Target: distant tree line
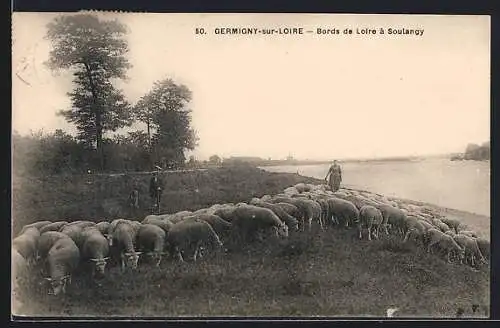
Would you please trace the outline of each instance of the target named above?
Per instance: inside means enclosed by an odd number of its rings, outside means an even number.
[[[52,42],[52,48],[46,65],[53,71],[67,70],[73,74],[73,89],[68,94],[71,101],[71,107],[61,110],[57,113],[76,126],[77,133],[75,137],[59,129],[52,133],[34,132],[27,136],[13,134],[13,146],[14,168],[40,174],[55,174],[63,172],[88,170],[104,172],[121,170],[150,170],[155,164],[164,167],[183,166],[185,161],[185,151],[192,150],[196,147],[198,139],[194,130],[191,126],[191,110],[189,106],[192,96],[191,91],[184,85],[175,83],[172,79],[166,78],[155,82],[149,92],[142,96],[135,105],[131,104],[115,85],[116,80],[127,80],[127,70],[132,66],[125,56],[129,50],[125,37],[128,28],[116,20],[102,20],[91,14],[60,15],[49,23],[46,38]],[[131,126],[135,123],[142,123],[146,128],[117,135],[119,129]]]
[[[457,154],[451,157],[452,160],[479,160],[477,161],[486,160],[490,160],[490,142],[488,141],[480,145],[472,143],[468,144],[463,154]]]

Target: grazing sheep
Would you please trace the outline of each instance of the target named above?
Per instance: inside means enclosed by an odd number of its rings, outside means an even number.
[[[109,246],[114,247],[119,255],[121,266],[122,271],[124,271],[126,267],[136,270],[139,257],[142,252],[136,252],[134,245],[136,238],[138,230],[133,226],[131,222],[119,222],[114,229],[112,233],[109,237]]]
[[[97,223],[95,227],[105,236],[109,233],[109,229],[111,224],[110,223],[106,221],[102,221],[102,222]]]
[[[170,249],[171,253],[176,255],[180,261],[184,261],[182,254],[189,250],[194,250],[193,259],[195,262],[200,248],[200,247],[206,244],[214,245],[217,247],[223,247],[223,245],[214,229],[207,222],[199,220],[188,220],[174,225],[168,234],[166,239],[168,248]]]
[[[305,229],[306,221],[310,229],[311,227],[312,221],[315,216],[315,210],[314,206],[309,199],[299,198],[284,197],[280,196],[273,199],[273,203],[286,203],[291,204],[297,207],[299,211],[299,215],[295,217],[299,220],[301,226],[301,230],[304,231]]]
[[[465,253],[464,256],[465,261],[467,264],[467,259],[470,259],[471,266],[475,266],[475,259],[479,259],[480,262],[485,263],[487,262],[481,253],[475,238],[470,237],[462,234],[456,234],[453,238],[457,243],[459,245],[463,248]]]
[[[233,227],[240,233],[240,237],[244,240],[248,237],[252,238],[258,236],[258,232],[273,232],[276,237],[288,237],[288,228],[284,222],[280,220],[278,216],[269,209],[250,205],[243,205],[236,208],[234,211]]]
[[[118,224],[122,222],[129,223],[130,223],[130,221],[125,219],[116,219],[112,221],[111,220],[110,226],[108,228],[108,234],[112,234]]]
[[[287,195],[295,195],[301,193],[294,187],[289,187],[285,189],[284,189],[283,193]]]
[[[417,219],[419,219],[419,223],[420,223],[424,226],[426,230],[432,229],[435,227],[432,224],[426,221],[419,218]]]
[[[107,262],[109,259],[109,248],[108,241],[104,235],[95,227],[87,227],[83,232],[83,245],[81,249],[82,257],[84,261],[91,261],[91,277],[94,278],[97,274],[101,276],[105,274],[105,269]]]
[[[447,224],[443,223],[440,219],[433,219],[432,221],[434,226],[438,228],[443,232],[450,230],[450,228]]]
[[[61,232],[55,231],[46,231],[39,236],[37,250],[38,248],[38,259],[43,260],[45,260],[48,254],[48,253],[52,247],[59,239],[66,238],[71,238],[65,234]]]
[[[15,278],[20,277],[27,273],[28,273],[28,265],[24,257],[13,247],[11,249],[11,259],[12,277]]]
[[[329,205],[329,219],[333,221],[334,223],[338,224],[342,224],[346,227],[348,227],[359,220],[359,211],[353,203],[349,201],[337,198],[332,197],[327,200]]]
[[[37,256],[37,245],[40,234],[38,229],[34,227],[27,228],[22,234],[13,239],[12,243],[12,247],[22,255],[30,266],[35,263]]]
[[[233,218],[233,213],[236,208],[235,206],[229,205],[228,206],[220,207],[215,210],[212,214],[216,215],[228,222],[232,222]]]
[[[299,193],[308,192],[312,189],[311,185],[303,183],[299,183],[293,186]]]
[[[24,233],[27,229],[31,228],[35,228],[40,231],[40,229],[47,225],[53,223],[50,221],[39,221],[31,224],[25,225],[19,234],[20,235]]]
[[[481,253],[485,258],[485,259],[490,260],[490,254],[491,248],[490,243],[491,242],[486,239],[481,237],[477,238],[476,237],[476,241],[478,246]]]
[[[50,278],[44,278],[51,283],[51,289],[48,294],[58,295],[66,292],[66,286],[68,282],[71,282],[71,275],[78,266],[80,259],[80,252],[78,247],[71,238],[62,238],[57,241],[50,250],[47,257],[49,268],[49,272]]]
[[[322,197],[315,197],[315,199],[314,200],[320,205],[321,209],[321,220],[324,225],[326,221],[327,223],[329,207],[327,199],[325,198],[326,196]]]
[[[271,210],[288,226],[289,230],[294,231],[298,231],[298,223],[297,219],[289,214],[279,206],[275,204],[264,202],[258,199],[254,199],[249,203],[252,205],[259,206],[257,207],[267,208]]]
[[[410,220],[407,224],[407,228],[403,242],[404,241],[405,242],[409,240],[413,240],[417,241],[420,240],[423,245],[424,241],[424,236],[427,230],[428,230],[426,226],[421,222],[423,221],[416,219],[414,222],[411,218]]]
[[[301,215],[300,211],[297,206],[293,205],[293,204],[281,202],[276,202],[278,203],[272,203],[278,206],[285,211],[285,212],[293,217],[297,218]]]
[[[412,229],[415,225],[420,224],[418,218],[414,216],[410,215],[406,215],[405,219],[402,226],[404,235],[406,236],[407,232]]]
[[[138,249],[142,251],[142,252],[146,251],[145,255],[149,256],[154,262],[156,266],[160,266],[161,259],[164,252],[165,245],[166,233],[162,228],[156,225],[150,224],[143,224],[138,231],[137,235],[137,239]]]
[[[19,298],[19,290],[26,280],[28,273],[28,265],[24,257],[15,249],[11,247],[11,286],[12,290],[11,297],[11,303],[13,307],[18,306],[22,304]]]
[[[458,254],[460,261],[464,258],[465,250],[457,244],[455,240],[451,236],[447,235],[439,230],[434,228],[426,231],[426,240],[428,241],[427,248],[428,254],[431,250],[432,246],[437,245],[441,250],[446,252],[447,258],[448,263],[451,263],[450,258],[451,253]]]
[[[175,224],[181,222],[187,216],[191,215],[193,213],[190,211],[181,211],[172,215],[168,220]]]
[[[65,225],[60,232],[64,233],[65,234],[71,238],[76,244],[79,248],[81,248],[83,244],[83,228],[78,225]]]
[[[271,202],[272,198],[272,196],[270,195],[263,195],[260,199],[263,201],[267,202]]]
[[[164,233],[168,233],[171,228],[174,224],[169,220],[163,220],[157,216],[149,215],[142,222],[143,226],[145,224],[150,224],[155,225],[161,228],[166,232]]]
[[[205,214],[201,213],[197,214],[192,213],[194,214],[185,218],[185,221],[190,220],[199,220],[204,221],[210,224],[219,237],[223,236],[227,236],[230,231],[232,227],[232,223],[228,222],[216,215],[210,214]]]
[[[378,209],[374,207],[369,205],[364,205],[359,212],[358,228],[359,234],[359,239],[362,239],[362,232],[363,228],[366,228],[368,232],[368,240],[371,240],[372,230],[373,229],[374,235],[378,240],[379,230],[381,225],[383,221],[383,218],[381,213]]]
[[[58,221],[54,222],[44,226],[40,229],[40,234],[44,233],[48,231],[60,231],[62,227],[68,224],[68,222],[66,221]]]
[[[449,226],[450,229],[452,229],[457,233],[460,231],[458,230],[461,223],[457,220],[452,218],[444,217],[445,218],[441,218],[441,221]]]
[[[392,229],[396,229],[400,234],[404,236],[404,229],[407,215],[404,212],[397,208],[389,205],[379,205],[377,208],[380,210],[384,218],[384,224],[386,233],[387,231],[387,225],[390,225]]]

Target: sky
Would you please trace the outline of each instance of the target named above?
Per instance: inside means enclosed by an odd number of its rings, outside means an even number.
[[[468,143],[481,143],[490,139],[490,16],[268,14],[180,14],[98,13],[102,19],[117,19],[128,27],[127,39],[130,50],[127,57],[133,66],[128,72],[128,80],[117,84],[132,104],[149,91],[155,81],[168,77],[185,85],[193,92],[193,99],[189,106],[192,110],[193,126],[200,140],[197,148],[192,154],[203,160],[214,154],[224,157],[235,156],[259,156],[265,158],[281,159],[289,155],[302,159],[319,159],[398,156],[436,154],[463,151]],[[14,13],[12,21],[13,57],[13,129],[22,134],[42,129],[49,132],[59,128],[74,134],[75,128],[55,113],[70,106],[66,93],[72,89],[71,75],[66,72],[54,73],[43,65],[52,46],[45,38],[46,24],[61,13]],[[300,35],[215,35],[215,27],[281,28],[300,27],[314,32]],[[388,28],[424,29],[423,35],[388,35]],[[356,34],[356,28],[384,28],[386,34],[366,35]],[[340,35],[316,35],[316,28],[339,29]],[[205,28],[205,35],[195,35],[195,28]],[[345,28],[351,28],[354,34],[348,35],[342,33]]]

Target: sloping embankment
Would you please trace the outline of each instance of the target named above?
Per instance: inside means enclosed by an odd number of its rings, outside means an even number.
[[[453,317],[459,306],[470,312],[471,304],[481,305],[479,316],[485,316],[489,305],[489,273],[486,267],[478,272],[465,265],[451,264],[415,246],[403,244],[399,238],[392,236],[371,241],[358,240],[355,230],[334,229],[322,232],[315,227],[311,233],[298,233],[277,245],[262,245],[244,252],[233,250],[223,256],[208,257],[196,263],[181,264],[165,260],[159,270],[142,264],[136,272],[121,273],[118,267],[112,267],[100,286],[88,282],[83,271],[75,273],[75,278],[64,297],[54,297],[31,290],[20,313],[35,315],[92,316],[230,316],[383,316],[388,307],[399,306],[403,315],[423,317]],[[38,219],[111,219],[117,216],[142,218],[148,213],[148,176],[140,175],[108,176],[103,175],[41,178],[14,178],[13,203],[16,228]],[[300,182],[321,183],[320,181],[295,174],[271,173],[250,167],[231,167],[204,171],[169,174],[164,175],[165,189],[162,200],[164,211],[173,212],[186,209],[193,210],[217,203],[247,201],[252,197],[280,193],[285,188]],[[134,186],[139,189],[141,211],[132,213],[126,206],[128,193]]]

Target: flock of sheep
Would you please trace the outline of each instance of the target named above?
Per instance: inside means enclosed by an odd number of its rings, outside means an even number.
[[[241,244],[268,238],[287,238],[289,234],[311,229],[313,221],[322,231],[336,225],[340,227],[357,228],[358,237],[370,240],[384,234],[398,235],[405,243],[412,242],[425,247],[427,251],[440,250],[449,263],[453,260],[474,266],[480,263],[487,263],[490,251],[489,241],[479,237],[455,219],[444,217],[427,207],[411,205],[375,194],[345,189],[335,192],[330,191],[327,186],[300,183],[274,196],[266,195],[260,198],[253,198],[249,203],[227,204],[218,204],[194,212],[184,211],[173,214],[149,215],[141,222],[135,220],[119,219],[95,223],[89,221],[59,222],[41,221],[25,226],[12,243],[12,259],[13,277],[20,277],[34,267],[41,268],[46,281],[50,282],[49,293],[55,295],[65,292],[67,284],[71,282],[71,276],[79,267],[88,266],[90,278],[105,274],[108,260],[115,260],[123,270],[136,269],[140,257],[159,266],[162,259],[167,256],[183,261],[187,256],[194,260],[213,249],[225,250],[224,244],[232,239]],[[18,280],[14,279],[14,294],[18,286]]]

